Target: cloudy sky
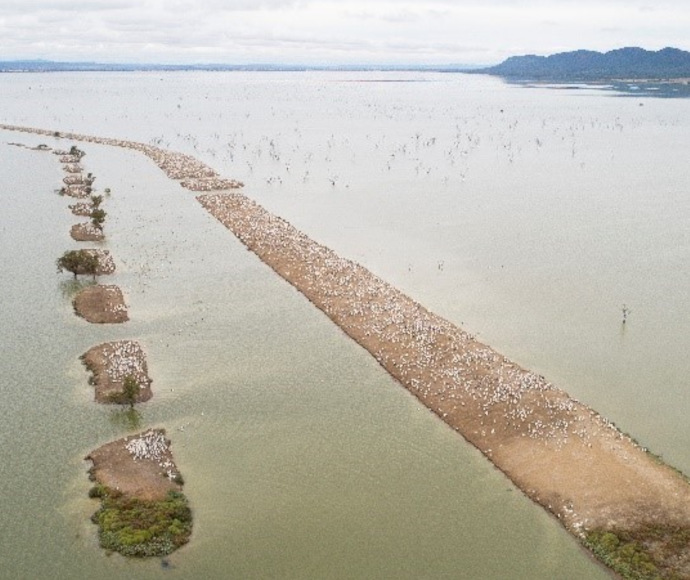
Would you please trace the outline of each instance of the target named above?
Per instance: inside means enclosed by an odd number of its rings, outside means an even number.
[[[605,50],[631,45],[657,50],[668,45],[690,50],[690,0],[369,0],[365,1],[303,0],[0,0],[0,60],[39,58],[56,60],[147,63],[294,63],[317,64],[339,63],[494,64],[509,56],[528,53],[545,54],[581,48]]]

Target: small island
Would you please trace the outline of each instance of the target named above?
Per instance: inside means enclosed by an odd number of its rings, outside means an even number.
[[[145,432],[108,443],[91,452],[86,458],[93,463],[89,471],[89,478],[96,483],[89,492],[89,497],[101,499],[101,507],[92,515],[92,521],[98,525],[98,536],[101,547],[109,551],[135,557],[163,556],[175,551],[189,541],[192,530],[192,513],[185,496],[182,492],[183,479],[174,461],[164,429],[151,429]]]
[[[109,250],[97,249],[80,249],[65,252],[56,262],[58,272],[68,271],[72,273],[75,278],[79,275],[90,275],[95,276],[112,274],[115,270],[115,264]]]
[[[73,304],[76,314],[91,323],[103,324],[114,323],[121,323],[129,320],[128,314],[122,291],[118,286],[110,285],[93,285],[85,288],[78,293],[73,300]]]
[[[128,340],[105,343],[95,346],[82,355],[81,359],[86,367],[92,374],[89,382],[95,386],[95,398],[96,402],[107,404],[131,404],[144,402],[150,400],[152,396],[151,385],[152,381],[148,374],[148,369],[144,352],[137,342]]]
[[[103,241],[105,237],[102,229],[96,226],[91,222],[82,222],[73,225],[70,230],[70,236],[76,241]]]

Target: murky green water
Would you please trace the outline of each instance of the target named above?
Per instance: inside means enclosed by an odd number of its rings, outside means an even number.
[[[104,206],[108,214],[106,247],[113,252],[119,271],[107,280],[124,288],[132,321],[120,326],[89,325],[71,313],[69,276],[55,274],[55,258],[76,245],[67,234],[74,219],[66,208],[69,201],[54,194],[62,175],[55,156],[1,145],[0,194],[3,210],[0,220],[3,307],[0,313],[3,411],[0,471],[2,512],[0,555],[3,577],[12,578],[544,578],[606,578],[556,522],[524,498],[494,468],[398,386],[377,365],[291,287],[277,278],[198,205],[191,195],[166,179],[148,160],[133,153],[86,145],[85,167],[97,176],[97,185],[113,189]],[[109,407],[96,405],[77,357],[93,344],[120,338],[138,338],[148,353],[155,397],[141,408],[141,427],[166,426],[194,509],[195,529],[191,544],[169,558],[174,568],[163,570],[159,561],[130,561],[101,553],[89,517],[97,505],[87,498],[87,451],[129,431],[125,418]],[[1,133],[0,139],[36,143],[37,138]]]

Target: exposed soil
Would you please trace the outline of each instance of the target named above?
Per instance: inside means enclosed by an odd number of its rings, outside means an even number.
[[[146,500],[163,500],[169,491],[180,491],[182,487],[177,481],[179,474],[170,449],[170,441],[166,438],[164,429],[151,429],[144,432],[108,443],[91,452],[85,459],[94,463],[89,471],[91,478],[108,488],[116,490],[129,497]]]
[[[129,320],[123,294],[119,287],[112,285],[93,285],[85,288],[76,295],[73,301],[73,305],[76,313],[89,322],[94,323],[121,323]]]
[[[70,228],[70,234],[73,239],[77,241],[103,241],[105,237],[104,233],[100,228],[96,227],[90,222],[85,222],[81,223],[75,224]]]
[[[137,403],[148,401],[152,397],[151,382],[148,371],[145,355],[141,347],[137,342],[126,340],[101,344],[93,347],[80,357],[87,368],[93,374],[89,382],[95,386],[95,401],[101,403],[118,403],[124,392],[124,383],[127,377],[132,377],[138,384],[140,388],[135,399]]]

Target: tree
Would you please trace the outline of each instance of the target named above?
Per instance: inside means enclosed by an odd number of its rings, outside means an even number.
[[[105,211],[99,208],[91,210],[91,220],[93,225],[100,230],[102,230],[106,215],[107,215]]]
[[[122,396],[124,403],[129,404],[130,408],[133,408],[136,402],[136,398],[139,391],[140,387],[138,383],[135,378],[131,375],[126,375],[123,385],[123,391]]]
[[[72,145],[69,152],[70,155],[73,156],[77,157],[81,159],[85,154],[82,150],[79,149],[76,145]]]
[[[75,279],[79,274],[86,275],[91,275],[96,276],[99,266],[98,256],[86,250],[72,250],[64,253],[56,262],[58,272],[68,271],[74,274]]]

